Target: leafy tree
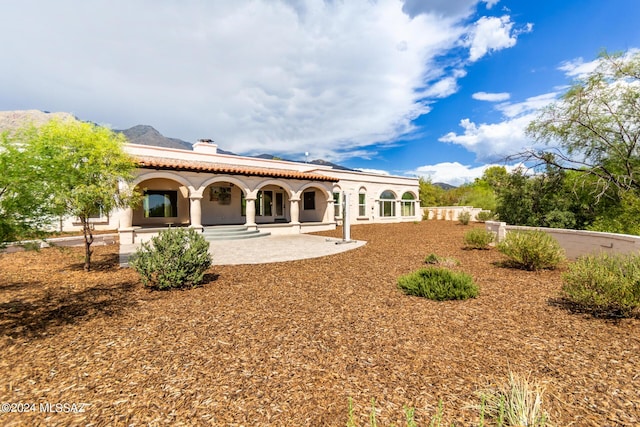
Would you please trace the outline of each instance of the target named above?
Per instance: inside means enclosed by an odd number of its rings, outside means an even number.
[[[39,231],[53,215],[67,214],[77,217],[82,225],[85,244],[85,270],[90,271],[93,237],[90,217],[98,212],[108,213],[117,208],[131,205],[137,198],[134,193],[126,194],[119,191],[119,182],[131,179],[135,164],[122,148],[126,137],[98,125],[72,120],[53,120],[39,127],[29,126],[3,137],[3,161],[14,176],[16,170],[23,169],[25,174],[17,185],[9,184],[4,187],[10,196],[7,204],[2,194],[3,216],[13,210],[21,214],[16,224],[9,224],[9,232],[22,230]],[[21,207],[11,200],[24,197]],[[37,209],[31,212],[25,211],[32,202]]]
[[[550,149],[525,153],[529,158],[537,159],[547,164],[595,177],[603,192],[612,187],[620,191],[640,192],[640,54],[609,54],[605,52],[600,55],[598,67],[592,72],[578,79],[560,100],[543,109],[537,119],[530,123],[527,133],[538,141],[546,143]]]
[[[7,131],[0,134],[0,247],[6,246],[7,242],[28,238],[43,237],[45,229],[53,220],[59,212],[52,202],[50,183],[45,179],[47,175],[47,163],[40,160],[41,156],[26,148],[19,141],[26,136],[27,130],[22,130],[11,133]]]

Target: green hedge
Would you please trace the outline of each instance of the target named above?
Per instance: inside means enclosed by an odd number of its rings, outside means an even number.
[[[509,257],[512,264],[516,267],[532,271],[542,269],[552,269],[565,259],[564,251],[555,239],[548,234],[542,231],[534,230],[536,231],[511,231],[507,233],[505,239],[498,244],[499,251]]]
[[[202,283],[205,271],[211,266],[211,257],[208,252],[209,244],[201,234],[192,229],[180,228],[171,228],[150,239],[152,242],[144,242],[134,255],[129,263],[131,267],[139,273],[144,286],[159,289],[186,287],[193,287]]]
[[[461,300],[478,296],[478,287],[473,281],[472,277],[466,273],[456,272],[443,268],[429,267],[431,268],[423,268],[398,278],[398,287],[403,290],[406,294],[424,297],[435,300]]]
[[[603,254],[591,255],[580,257],[576,262],[569,265],[568,272],[563,275],[563,291],[569,300],[585,308],[597,311],[604,311],[627,317],[636,314],[640,314],[640,254],[616,255]]]

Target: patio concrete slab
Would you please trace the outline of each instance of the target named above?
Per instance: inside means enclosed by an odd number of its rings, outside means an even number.
[[[212,255],[212,261],[214,265],[260,264],[321,257],[339,253],[358,248],[366,244],[366,241],[354,241],[344,242],[340,239],[304,234],[296,234],[294,235],[277,235],[252,239],[220,241],[211,241],[209,250]],[[120,266],[126,266],[130,255],[136,250],[137,245],[120,245]]]

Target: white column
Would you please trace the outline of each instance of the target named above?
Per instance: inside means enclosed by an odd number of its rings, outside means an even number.
[[[245,198],[246,204],[246,220],[245,225],[253,230],[257,228],[255,221],[255,204],[256,196],[248,196]]]
[[[125,207],[120,213],[119,224],[119,228],[124,229],[130,228],[132,227],[133,215],[133,209],[130,207]]]
[[[203,227],[201,221],[202,214],[201,203],[202,195],[190,195],[190,227],[196,229],[202,230]]]
[[[298,198],[291,198],[290,201],[290,221],[292,225],[299,224],[299,203],[300,199]]]
[[[351,240],[350,235],[351,216],[350,207],[350,194],[346,192],[343,192],[342,197],[342,202],[343,204],[342,208],[343,216],[342,214],[343,220],[343,240],[347,242]]]

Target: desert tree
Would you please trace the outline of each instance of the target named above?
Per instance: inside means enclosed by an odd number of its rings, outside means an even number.
[[[70,215],[77,218],[82,225],[85,247],[84,269],[89,272],[91,265],[92,245],[94,238],[90,218],[97,213],[110,214],[114,209],[133,205],[137,200],[136,193],[120,191],[120,183],[129,181],[132,177],[135,166],[134,160],[123,151],[125,137],[106,128],[90,123],[73,120],[53,120],[39,127],[31,125],[5,136],[3,140],[10,156],[5,159],[12,170],[21,168],[25,171],[24,184],[11,187],[12,198],[25,197],[25,204],[36,198],[39,209],[29,215],[27,211],[22,226],[25,230],[32,226],[41,226],[53,215]],[[40,212],[47,215],[39,218]]]
[[[546,144],[547,149],[524,152],[525,160],[537,160],[547,165],[573,171],[596,178],[599,195],[604,195],[612,188],[618,193],[631,191],[637,195],[640,191],[640,52],[610,54],[603,52],[598,59],[597,68],[578,79],[559,100],[543,109],[535,120],[528,125],[527,134],[537,141]]]

